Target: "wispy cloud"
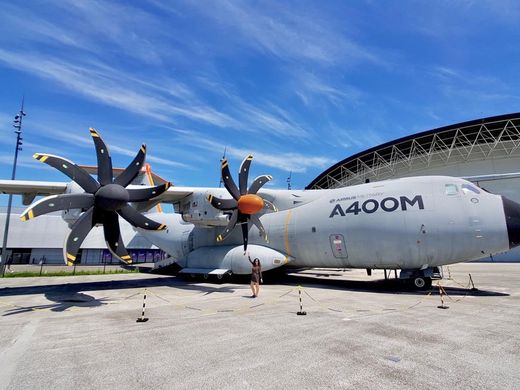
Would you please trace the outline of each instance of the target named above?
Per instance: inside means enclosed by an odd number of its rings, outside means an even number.
[[[274,2],[260,5],[231,1],[220,1],[217,7],[209,7],[205,4],[200,2],[190,3],[203,15],[217,24],[232,31],[232,39],[239,40],[241,44],[260,51],[269,53],[281,59],[290,60],[306,60],[327,65],[359,62],[382,63],[381,59],[367,47],[358,44],[335,29],[335,25],[328,20],[326,15],[320,15],[320,8],[311,11],[313,18],[308,14],[300,12],[301,7],[280,2]]]
[[[220,127],[238,125],[235,121],[227,115],[219,112],[208,106],[186,106],[176,105],[161,97],[149,94],[145,91],[137,91],[131,88],[126,84],[118,82],[120,78],[120,72],[114,69],[108,70],[107,66],[100,67],[92,62],[89,67],[72,64],[62,60],[55,60],[47,56],[11,51],[0,49],[0,61],[6,65],[12,67],[20,68],[36,76],[45,78],[58,83],[70,90],[97,101],[101,101],[108,105],[162,121],[171,121],[178,117],[185,117]]]
[[[95,153],[92,141],[87,134],[88,132],[84,131],[85,135],[65,130],[44,122],[33,124],[33,129],[46,138],[53,140],[53,145],[63,145],[65,143],[73,146],[76,148],[73,159],[76,160],[79,154],[77,150],[78,147],[87,150],[91,151],[92,155],[86,154],[92,159]],[[169,167],[173,167],[192,170],[194,169],[191,165],[147,153],[146,159],[149,162]],[[119,136],[111,142],[105,137],[104,138],[112,155],[120,155],[134,158],[139,149],[134,150],[120,146],[116,144],[117,140],[121,140]],[[40,152],[45,152],[48,146],[42,146],[38,145]],[[74,162],[79,163],[79,161]]]
[[[305,172],[310,168],[323,168],[332,164],[333,160],[327,157],[317,156],[313,156],[309,154],[290,152],[274,152],[276,151],[267,152],[263,149],[253,148],[249,149],[242,147],[238,147],[223,143],[192,130],[177,129],[173,131],[178,134],[178,139],[190,140],[197,139],[197,142],[192,144],[193,148],[204,150],[213,154],[220,153],[225,149],[228,156],[241,160],[249,154],[253,154],[258,164],[264,166],[281,170],[296,172],[300,173]]]
[[[357,88],[344,83],[334,85],[329,82],[323,80],[315,74],[308,72],[300,72],[294,80],[294,89],[295,93],[302,101],[307,106],[316,105],[317,99],[325,99],[327,103],[329,103],[337,107],[342,107],[347,104],[356,105],[365,94]]]

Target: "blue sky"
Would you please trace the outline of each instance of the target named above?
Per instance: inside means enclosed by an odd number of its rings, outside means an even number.
[[[327,167],[352,154],[395,138],[445,125],[486,116],[520,111],[520,23],[520,2],[512,1],[185,1],[46,1],[0,1],[0,179],[10,178],[15,139],[11,123],[25,93],[27,115],[24,128],[24,144],[16,174],[19,179],[65,181],[66,177],[31,158],[36,151],[60,155],[81,164],[95,165],[95,153],[87,128],[96,127],[108,143],[115,166],[127,166],[143,142],[148,145],[148,160],[155,172],[181,186],[218,186],[220,171],[219,161],[226,146],[232,171],[236,172],[243,157],[251,152],[255,157],[250,175],[273,174],[272,188],[285,188],[287,176],[291,170],[293,188],[302,188]]]

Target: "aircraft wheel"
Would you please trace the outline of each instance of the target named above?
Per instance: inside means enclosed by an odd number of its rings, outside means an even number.
[[[432,281],[430,277],[419,276],[415,276],[412,281],[415,288],[422,290],[426,290],[430,288],[432,284]]]
[[[203,276],[206,281],[209,277],[209,275],[208,274],[204,274]]]
[[[224,275],[222,274],[218,274],[217,277],[218,280],[222,280]]]

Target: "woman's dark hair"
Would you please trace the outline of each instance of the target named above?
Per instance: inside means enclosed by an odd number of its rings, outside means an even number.
[[[256,265],[261,265],[260,260],[257,258],[256,257],[253,261],[254,266],[255,265],[258,264]]]

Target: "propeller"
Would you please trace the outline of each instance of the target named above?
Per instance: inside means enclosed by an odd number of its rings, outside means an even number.
[[[222,178],[225,187],[233,198],[231,199],[222,199],[212,195],[208,196],[208,200],[211,205],[216,208],[223,211],[232,211],[228,224],[222,233],[217,236],[217,241],[222,241],[228,237],[237,224],[241,224],[243,238],[244,250],[246,252],[248,241],[248,232],[251,224],[255,225],[258,229],[262,237],[267,241],[267,236],[264,228],[259,218],[256,214],[265,209],[277,211],[276,207],[270,202],[257,195],[258,190],[266,183],[272,179],[272,176],[264,175],[257,177],[253,182],[249,188],[247,188],[249,169],[254,156],[248,155],[243,161],[240,167],[239,176],[239,186],[238,189],[230,173],[227,159],[222,160],[221,170]]]
[[[128,202],[136,202],[147,201],[160,195],[170,187],[171,183],[167,183],[152,187],[133,189],[126,188],[137,176],[145,160],[146,154],[146,145],[142,145],[136,156],[124,171],[117,177],[113,179],[112,162],[108,149],[98,132],[90,127],[90,133],[94,142],[97,156],[98,174],[98,181],[76,164],[64,158],[48,154],[35,153],[34,158],[59,170],[79,185],[86,192],[75,194],[54,195],[43,198],[26,209],[20,218],[25,221],[53,211],[71,209],[80,209],[85,210],[73,225],[64,245],[64,255],[67,265],[73,265],[82,243],[92,228],[98,224],[102,224],[107,245],[112,254],[129,265],[133,261],[122,241],[118,215],[122,217],[133,226],[149,230],[165,230],[167,225],[158,223],[146,217],[133,208]]]

